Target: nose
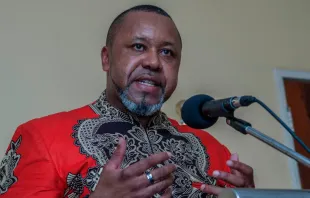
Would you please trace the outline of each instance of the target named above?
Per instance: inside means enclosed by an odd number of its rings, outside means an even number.
[[[156,71],[161,70],[162,66],[161,68],[161,65],[159,57],[159,53],[158,55],[157,50],[149,50],[143,63],[143,67],[146,69],[153,70],[151,71]]]

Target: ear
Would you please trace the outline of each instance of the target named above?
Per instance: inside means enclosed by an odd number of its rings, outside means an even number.
[[[109,55],[108,48],[107,46],[106,46],[102,48],[101,53],[102,69],[107,72],[108,70],[109,72],[110,66]]]

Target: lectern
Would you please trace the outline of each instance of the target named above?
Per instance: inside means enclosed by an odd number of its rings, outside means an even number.
[[[279,189],[253,189],[231,188],[227,188],[217,197],[220,198],[310,198],[310,189],[306,190],[289,190],[283,189],[285,190]]]

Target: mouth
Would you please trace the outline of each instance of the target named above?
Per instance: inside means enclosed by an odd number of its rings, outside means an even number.
[[[153,76],[147,75],[141,75],[133,80],[132,83],[132,91],[133,91],[140,94],[142,93],[146,94],[157,95],[161,93],[163,89],[163,85],[160,80],[160,79]]]
[[[153,81],[149,80],[140,80],[136,82],[138,82],[138,83],[143,85],[155,87],[155,86],[159,86]]]
[[[155,78],[151,77],[141,77],[137,79],[134,81],[140,84],[145,86],[156,87],[162,87],[162,85],[160,81]]]

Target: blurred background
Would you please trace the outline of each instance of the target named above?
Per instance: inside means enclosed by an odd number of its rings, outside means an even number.
[[[73,109],[92,102],[97,99],[105,87],[105,74],[101,68],[100,51],[104,45],[108,28],[115,16],[127,8],[141,3],[159,5],[171,15],[178,27],[184,43],[182,59],[177,90],[162,109],[172,118],[180,120],[176,108],[178,102],[195,94],[202,93],[221,98],[237,95],[255,95],[279,114],[281,110],[278,87],[274,75],[274,69],[294,70],[300,72],[310,72],[310,0],[192,0],[140,0],[120,1],[96,0],[88,1],[80,0],[52,1],[36,0],[20,1],[0,1],[0,125],[0,157],[1,159],[17,126],[31,119],[62,111]],[[298,188],[295,169],[288,157],[252,137],[243,135],[232,129],[221,119],[217,124],[206,130],[232,151],[239,153],[240,159],[254,168],[257,188]],[[245,109],[239,109],[235,115],[250,122],[254,127],[280,142],[287,143],[287,135],[276,121],[257,105],[253,105]]]

